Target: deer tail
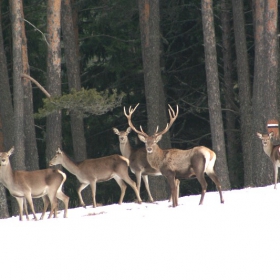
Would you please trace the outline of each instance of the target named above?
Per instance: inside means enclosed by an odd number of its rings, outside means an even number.
[[[130,163],[129,159],[123,156],[120,156],[127,164],[129,167]]]

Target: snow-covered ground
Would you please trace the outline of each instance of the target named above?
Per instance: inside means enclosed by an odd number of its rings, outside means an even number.
[[[199,206],[199,196],[180,197],[178,207],[172,209],[168,201],[141,204],[129,203],[99,207],[94,209],[91,207],[70,209],[68,219],[62,218],[63,210],[59,213],[59,218],[40,221],[27,221],[19,222],[18,217],[0,220],[0,276],[2,280],[26,279],[30,280],[59,279],[85,279],[121,279],[137,280],[178,279],[187,280],[280,280],[280,190],[274,190],[272,186],[258,188],[251,188],[224,192],[225,204],[220,204],[218,192],[206,192],[203,206]]]

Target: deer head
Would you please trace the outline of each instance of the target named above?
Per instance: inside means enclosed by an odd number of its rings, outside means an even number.
[[[13,147],[7,152],[1,152],[0,155],[1,162],[0,164],[1,166],[5,166],[8,165],[9,161],[9,157],[13,154],[14,150],[14,147]]]
[[[132,115],[136,109],[138,107],[139,103],[134,107],[136,108],[129,107],[129,113],[127,114],[124,106],[124,113],[128,120],[128,123],[132,130],[133,130],[137,133],[140,140],[145,143],[147,152],[149,154],[153,153],[154,149],[157,144],[161,139],[163,134],[165,134],[170,128],[178,116],[178,106],[177,104],[176,109],[177,107],[176,114],[170,105],[168,103],[169,109],[168,109],[170,120],[170,121],[162,131],[158,132],[158,126],[155,132],[152,136],[150,136],[146,133],[143,131],[142,126],[140,126],[140,130],[137,130],[132,123],[131,119]]]
[[[116,128],[113,128],[114,133],[118,135],[119,137],[120,144],[126,144],[128,140],[128,136],[127,138],[128,135],[131,131],[131,127],[128,127],[126,131],[120,131]]]
[[[274,136],[274,134],[275,133],[271,132],[268,134],[262,134],[257,132],[257,136],[262,140],[262,143],[263,147],[267,147],[267,146],[271,145],[271,140]]]
[[[55,165],[62,164],[62,153],[63,153],[59,147],[58,148],[54,157],[50,160],[49,165],[51,166]]]

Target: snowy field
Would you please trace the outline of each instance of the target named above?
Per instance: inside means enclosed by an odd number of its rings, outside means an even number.
[[[272,186],[260,188],[251,188],[224,192],[225,205],[220,204],[218,192],[206,193],[203,206],[198,206],[199,196],[180,197],[178,207],[172,209],[168,201],[141,204],[129,203],[99,207],[95,209],[91,207],[70,209],[68,219],[62,218],[63,210],[59,213],[59,218],[40,221],[27,221],[19,222],[18,217],[0,220],[0,275],[3,280],[25,279],[32,280],[56,279],[65,280],[79,279],[87,280],[91,279],[154,280],[170,279],[209,280],[280,280],[280,190],[274,190]]]

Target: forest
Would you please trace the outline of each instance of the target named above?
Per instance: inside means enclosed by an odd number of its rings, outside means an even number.
[[[215,169],[224,191],[271,184],[273,180],[273,168],[269,158],[263,151],[261,140],[257,137],[257,133],[267,133],[267,120],[278,120],[279,61],[278,54],[278,1],[274,0],[173,0],[20,0],[0,0],[0,7],[0,153],[15,147],[10,161],[14,170],[35,170],[47,168],[59,147],[75,162],[117,154],[121,154],[119,140],[113,129],[126,132],[129,124],[123,110],[139,105],[133,115],[133,123],[137,129],[143,128],[149,135],[154,133],[157,127],[162,131],[169,122],[168,108],[178,108],[178,117],[159,143],[161,148],[191,149],[196,146],[205,146],[215,151],[217,157]],[[113,179],[106,182],[97,183],[96,200],[99,205],[118,203],[121,190]],[[6,189],[0,183],[0,218],[5,218],[18,214],[18,204]],[[149,176],[150,190],[154,200],[167,199],[171,192],[164,176]],[[69,207],[79,207],[78,187],[79,183],[74,175],[62,168],[67,175],[63,193],[70,197]],[[201,193],[201,186],[195,178],[180,181],[180,196]],[[134,148],[145,147],[132,130],[127,137]],[[90,187],[81,192],[86,205],[91,205],[93,200]],[[132,201],[136,199],[133,189],[128,186],[123,201]],[[149,201],[149,196],[142,180],[140,194],[143,201]],[[42,199],[33,199],[36,211],[42,210]],[[208,191],[216,190],[215,184],[207,177]],[[130,177],[136,182],[135,174],[129,172]]]

